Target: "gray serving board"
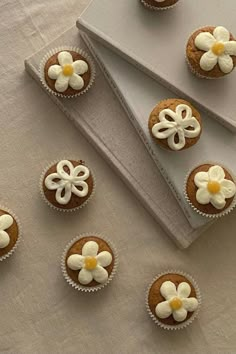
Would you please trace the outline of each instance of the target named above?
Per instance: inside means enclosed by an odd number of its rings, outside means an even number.
[[[136,132],[114,94],[113,94],[100,69],[97,66],[97,75],[95,84],[87,94],[78,98],[73,100],[59,99],[54,96],[50,95],[52,102],[56,104],[85,136],[115,170],[149,212],[164,229],[174,242],[181,248],[187,248],[206,228],[193,229],[185,217],[182,211],[165,181],[156,167],[150,156],[144,147]],[[69,45],[84,47],[79,36],[77,28],[73,27],[31,57],[25,60],[25,64],[26,70],[35,80],[42,87],[39,76],[39,63],[46,52],[51,48],[66,44]],[[115,138],[113,132],[117,133]]]
[[[185,62],[185,47],[188,37],[195,29],[207,25],[223,25],[236,35],[236,0],[181,0],[173,9],[166,11],[150,11],[143,7],[139,0],[93,0],[77,21],[78,27],[124,57],[129,61],[143,70],[168,88],[184,97],[192,100],[195,104],[232,130],[236,132],[236,101],[235,97],[236,87],[236,70],[230,75],[220,80],[203,80],[195,77],[189,70]]]

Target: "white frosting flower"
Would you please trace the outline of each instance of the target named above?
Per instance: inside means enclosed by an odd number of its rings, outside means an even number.
[[[235,183],[230,180],[225,179],[225,173],[222,167],[216,165],[209,168],[208,172],[197,172],[194,178],[194,182],[198,189],[196,194],[196,198],[199,203],[203,205],[210,203],[217,209],[222,209],[225,207],[226,203],[225,199],[230,198],[234,196],[236,192],[236,188]]]
[[[234,69],[234,64],[233,60],[231,56],[236,56],[236,41],[230,41],[230,33],[225,27],[219,26],[214,29],[213,34],[209,32],[203,32],[197,35],[195,39],[195,44],[197,48],[201,50],[206,51],[202,56],[200,60],[200,67],[205,71],[210,71],[218,64],[222,72],[226,74],[230,73]]]
[[[164,109],[160,112],[159,117],[159,122],[155,124],[152,128],[152,132],[153,136],[159,139],[167,139],[168,145],[171,149],[176,151],[181,149],[185,146],[186,142],[185,138],[194,138],[198,136],[201,131],[201,127],[197,119],[192,116],[192,109],[188,105],[184,104],[179,104],[176,108],[175,112],[170,109]],[[176,143],[175,138],[177,134],[178,140]],[[171,121],[167,118],[171,117]],[[187,129],[191,127],[191,131]]]
[[[192,312],[196,310],[198,306],[198,301],[195,297],[190,297],[191,289],[190,285],[186,282],[182,282],[179,284],[177,290],[174,283],[170,281],[165,281],[161,286],[160,290],[161,294],[165,299],[165,301],[158,303],[155,309],[156,314],[159,318],[163,319],[168,318],[171,314],[176,322],[181,322],[185,320],[188,312]]]
[[[81,284],[86,285],[90,283],[93,279],[97,282],[102,284],[106,282],[108,278],[108,271],[104,268],[110,265],[112,261],[112,254],[107,251],[103,251],[98,254],[99,245],[94,241],[89,241],[84,244],[82,251],[82,255],[78,254],[74,254],[68,257],[67,262],[68,267],[73,270],[79,270],[78,279]]]
[[[10,238],[8,234],[5,230],[7,230],[13,223],[13,219],[11,215],[5,214],[0,216],[0,248],[4,248],[8,246],[10,242]]]
[[[90,176],[90,172],[88,168],[83,165],[79,165],[75,167],[73,165],[69,160],[63,160],[58,163],[56,168],[57,172],[51,174],[46,177],[45,182],[45,186],[50,190],[56,190],[56,200],[59,204],[64,205],[70,201],[72,193],[79,197],[83,197],[87,196],[88,192],[88,185],[85,181]],[[69,173],[65,172],[65,167],[69,168]]]
[[[53,65],[49,67],[48,71],[48,75],[50,79],[56,80],[55,84],[55,88],[58,92],[62,92],[66,91],[69,86],[75,90],[81,90],[84,86],[84,80],[80,75],[85,74],[88,70],[88,65],[85,61],[81,60],[77,60],[73,62],[73,58],[71,54],[67,51],[63,51],[58,54],[58,59],[59,65]]]

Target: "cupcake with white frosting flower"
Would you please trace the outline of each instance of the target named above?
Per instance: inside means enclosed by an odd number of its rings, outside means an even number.
[[[21,236],[20,231],[21,227],[18,219],[11,211],[6,209],[7,208],[0,208],[0,261],[4,260],[10,256],[11,255],[12,255],[18,245]]]
[[[176,5],[179,0],[141,0],[141,3],[147,8],[151,10],[157,11],[160,10],[166,10],[171,8]]]
[[[231,73],[236,65],[236,41],[232,34],[223,26],[212,27],[211,25],[197,30],[191,35],[188,41],[186,49],[186,58],[192,72],[202,78],[214,79],[222,77]]]
[[[117,258],[116,251],[110,241],[106,240],[99,235],[91,234],[92,235],[87,234],[85,235],[81,235],[71,241],[67,246],[63,253],[61,266],[63,274],[66,280],[70,285],[78,290],[89,292],[100,290],[111,281],[116,271],[117,265]]]
[[[187,327],[197,317],[201,302],[201,295],[196,281],[188,274],[178,271],[170,271],[157,275],[148,288],[146,296],[146,304],[147,310],[150,316],[154,321],[157,324],[164,329],[173,330],[181,329]]]
[[[236,183],[232,173],[225,168],[219,165],[206,163],[199,166],[192,170],[190,174],[187,176],[185,186],[185,194],[189,203],[194,209],[196,211],[202,215],[209,217],[219,217],[230,212],[235,207],[236,201]]]
[[[193,146],[197,143],[200,138],[202,130],[202,123],[200,114],[196,108],[190,103],[181,99],[175,98],[173,99],[167,99],[160,102],[157,105],[152,111],[149,118],[148,125],[151,136],[158,145],[170,151],[179,151],[184,150]]]
[[[48,52],[43,59],[40,65],[41,80],[46,89],[57,96],[64,97],[76,97],[86,92],[91,86],[95,77],[95,67],[91,59],[88,54],[80,49],[72,47],[63,47],[55,49]]]

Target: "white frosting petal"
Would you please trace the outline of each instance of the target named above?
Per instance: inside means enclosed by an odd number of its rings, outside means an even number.
[[[196,195],[196,199],[200,204],[205,205],[209,203],[210,203],[211,199],[211,196],[207,188],[199,188],[197,191]]]
[[[209,52],[204,53],[201,58],[200,61],[200,67],[205,71],[210,71],[214,68],[217,63],[218,59],[216,55],[211,51],[207,51]]]
[[[78,254],[74,254],[70,256],[69,256],[67,260],[67,264],[70,269],[74,270],[78,270],[82,268],[84,263],[84,256]]]
[[[224,42],[229,41],[230,37],[230,33],[227,29],[222,26],[219,26],[214,29],[213,34],[215,38],[217,41],[221,41]]]
[[[197,137],[200,133],[201,131],[201,127],[198,121],[195,117],[190,118],[184,119],[182,124],[184,129],[184,134],[186,138],[193,138]],[[192,127],[193,129],[191,130],[185,129],[188,127]]]
[[[226,203],[225,198],[225,197],[222,191],[216,194],[211,194],[211,196],[210,201],[213,206],[217,209],[219,209],[219,210],[224,208]]]
[[[62,69],[60,65],[54,65],[50,66],[48,70],[48,74],[49,78],[56,80],[61,73],[62,71]]]
[[[169,304],[169,301],[164,301],[157,304],[157,305],[155,309],[155,312],[158,317],[163,319],[167,318],[172,314],[172,310]]]
[[[70,53],[66,51],[63,51],[58,54],[58,61],[61,66],[64,66],[66,64],[71,64],[73,63],[73,59],[71,54]]]
[[[82,269],[81,269],[78,275],[78,279],[81,284],[86,285],[90,283],[93,279],[93,277],[92,272],[84,268]]]
[[[174,122],[175,124],[176,120],[176,114],[173,110],[169,109],[163,109],[159,114],[159,118],[160,122],[167,122],[165,123],[170,122],[168,123]],[[170,121],[165,117],[167,116],[173,119],[171,120],[173,121]]]
[[[168,139],[168,144],[171,149],[177,151],[182,149],[185,145],[186,141],[185,140],[185,136],[184,131],[181,127],[180,130],[178,127],[176,134],[172,134]],[[178,137],[178,142],[175,141],[175,136],[177,135]]]
[[[230,198],[234,196],[236,192],[236,188],[235,183],[229,180],[224,179],[221,183],[221,190],[225,197],[226,198]]]
[[[191,312],[196,311],[196,310],[198,307],[198,300],[196,298],[192,297],[190,298],[186,298],[182,299],[182,303],[184,308],[189,312]]]
[[[72,192],[71,185],[72,184],[68,182],[56,189],[56,199],[59,204],[64,205],[68,204],[69,200],[70,202]]]
[[[69,76],[65,76],[62,72],[58,77],[55,83],[55,89],[59,92],[63,92],[67,90],[69,82]]]
[[[224,171],[222,167],[217,165],[215,165],[210,167],[208,172],[209,176],[209,179],[213,181],[221,182],[225,177],[225,175]]]
[[[152,128],[152,132],[153,136],[159,139],[166,139],[170,136],[176,133],[177,129],[176,130],[176,125],[174,122],[162,121],[163,122],[156,123]],[[163,131],[159,131],[163,129],[166,129]]]
[[[209,181],[209,177],[208,172],[198,172],[194,177],[194,181],[195,185],[199,188],[206,188]]]
[[[79,90],[83,88],[84,86],[84,81],[82,77],[74,73],[74,74],[71,75],[69,79],[69,83],[70,87],[71,87],[75,90]]]
[[[227,74],[231,72],[233,70],[234,66],[233,60],[230,55],[226,54],[224,54],[218,57],[218,63],[220,68],[223,73]]]
[[[181,308],[173,312],[173,316],[174,318],[177,322],[181,322],[185,320],[187,316],[187,310],[183,307],[181,307]]]
[[[225,47],[225,54],[236,56],[236,41],[231,41],[224,43]]]
[[[85,243],[82,249],[82,255],[85,256],[89,256],[93,257],[97,256],[98,251],[99,247],[97,243],[94,241],[89,241]]]
[[[7,232],[6,232],[2,230],[0,232],[0,247],[1,249],[6,247],[8,246],[10,242],[10,238]]]
[[[195,39],[195,46],[199,49],[205,51],[206,51],[210,50],[213,45],[216,41],[214,37],[211,33],[207,32],[203,32],[199,34],[198,34]]]
[[[55,190],[60,187],[61,187],[62,183],[60,182],[62,181],[56,182],[54,180],[59,178],[58,174],[57,173],[53,173],[49,175],[48,175],[45,180],[45,182],[44,182],[46,187],[51,190]]]
[[[170,281],[166,281],[161,285],[160,290],[160,292],[163,297],[167,300],[168,300],[173,297],[178,295],[177,294],[176,287],[174,283]]]
[[[99,253],[96,258],[100,266],[101,266],[105,267],[110,265],[112,261],[112,256],[110,252],[106,251],[103,251]]]
[[[13,221],[14,221],[12,216],[8,214],[5,214],[0,216],[0,230],[5,230],[9,228],[13,223]]]
[[[186,282],[183,282],[179,284],[177,289],[177,293],[180,298],[185,298],[189,297],[190,293],[191,293],[191,289],[190,285]]]
[[[89,169],[85,166],[83,165],[79,165],[77,166],[72,170],[71,174],[73,175],[74,179],[74,185],[75,183],[75,186],[77,181],[86,180],[90,175]],[[81,176],[78,176],[79,175]]]
[[[70,161],[66,160],[60,160],[62,161],[58,162],[57,167],[56,167],[59,178],[63,179],[67,179],[73,174],[74,168],[73,164]],[[68,174],[65,170],[65,166],[66,167],[69,169],[69,173]]]
[[[88,193],[88,184],[86,182],[82,181],[81,182],[77,182],[75,187],[75,185],[72,185],[71,188],[71,192],[81,198],[86,196]],[[81,188],[76,188],[79,187]]]
[[[88,71],[88,65],[85,61],[81,60],[78,60],[74,61],[72,65],[75,73],[81,75],[82,75]]]
[[[106,282],[108,278],[108,274],[107,270],[102,267],[98,265],[93,271],[92,269],[92,273],[94,280],[101,284]]]

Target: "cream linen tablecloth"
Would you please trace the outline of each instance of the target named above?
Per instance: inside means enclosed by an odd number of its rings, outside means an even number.
[[[53,39],[73,24],[88,1],[70,0],[1,0],[0,5],[0,75],[1,103],[0,107],[1,123],[0,136],[1,168],[0,189],[1,203],[14,210],[22,222],[24,233],[24,238],[15,255],[0,265],[1,298],[0,305],[0,352],[16,354],[93,353],[109,354],[158,353],[162,354],[213,353],[236,354],[236,262],[235,213],[216,224],[186,251],[179,251],[161,229],[146,212],[120,180],[39,87],[24,71],[24,59]],[[199,319],[187,330],[176,333],[167,333],[157,328],[147,316],[144,304],[144,294],[147,285],[156,273],[168,267],[183,269],[194,275],[201,287],[204,300]],[[63,281],[60,270],[60,255],[66,243],[77,234],[88,230],[101,232],[110,237],[117,246],[120,257],[119,271],[111,286],[92,296],[80,294],[72,289]],[[98,185],[96,196],[87,208],[83,209],[78,217],[54,213],[45,206],[39,197],[38,188],[39,175],[47,162],[62,156],[74,156],[80,154],[96,172]]]

